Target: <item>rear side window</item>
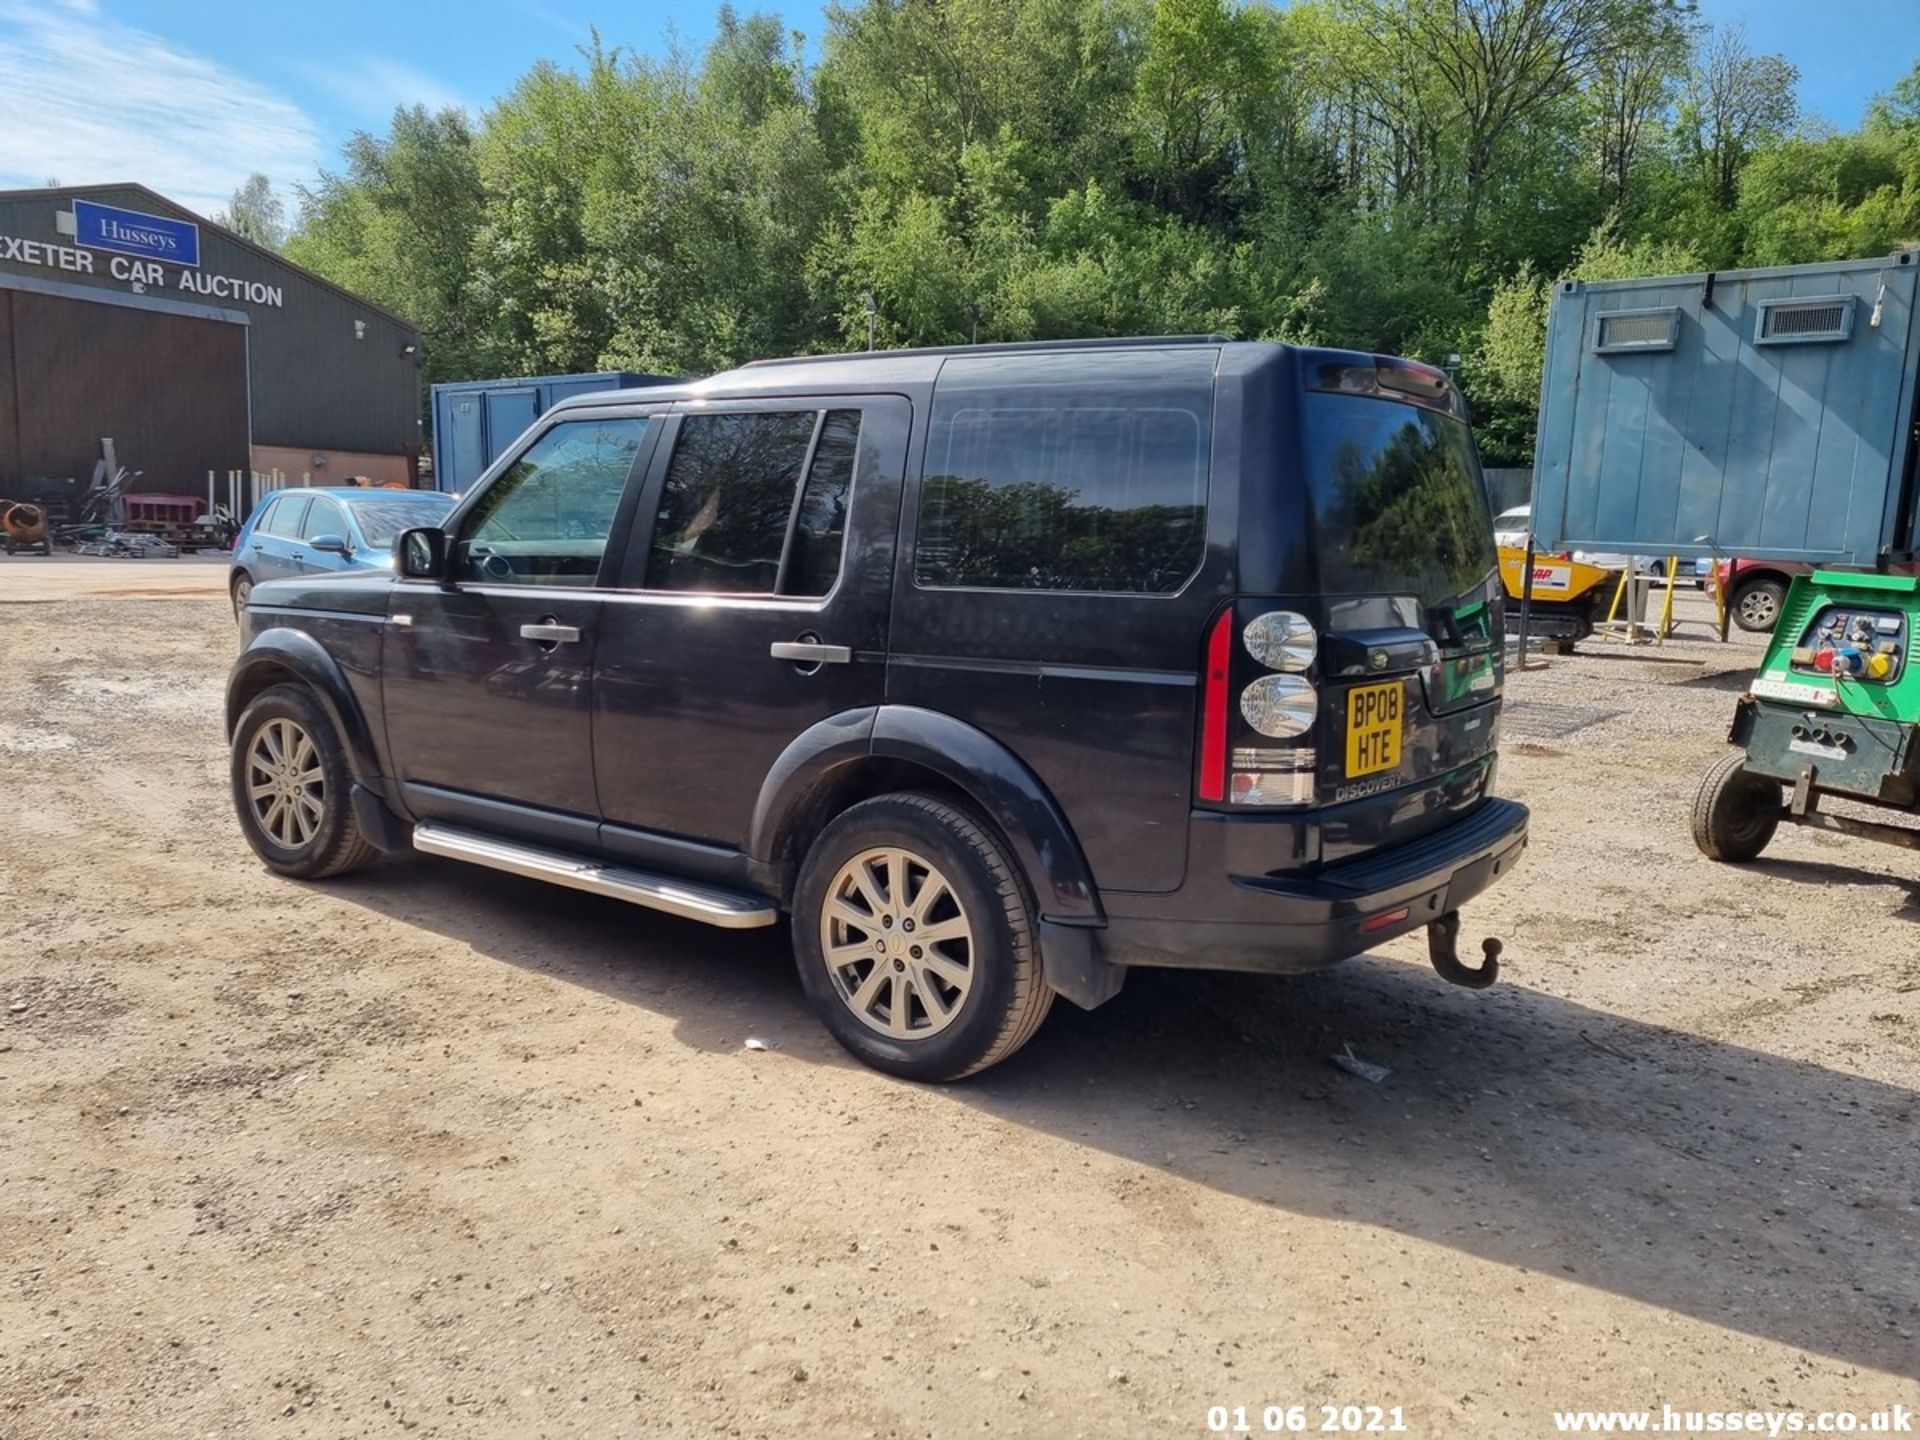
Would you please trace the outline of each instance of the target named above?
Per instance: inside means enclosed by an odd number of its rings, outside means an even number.
[[[299,538],[302,534],[302,526],[310,503],[309,496],[283,496],[273,501],[271,509],[260,527],[261,533],[288,538]]]
[[[786,576],[780,591],[797,596],[824,596],[832,589],[840,568],[861,418],[858,411],[833,411],[825,416],[808,476],[797,507]]]
[[[696,414],[683,419],[657,510],[645,581],[649,589],[737,595],[768,594],[819,597],[831,591],[840,566],[860,424],[859,410]]]
[[[916,548],[915,577],[922,586],[1173,594],[1196,572],[1202,557],[1216,349],[1198,347],[1171,351],[958,357],[944,364],[934,399]]]

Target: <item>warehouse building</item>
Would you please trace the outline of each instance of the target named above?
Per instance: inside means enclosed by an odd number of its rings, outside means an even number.
[[[0,495],[28,493],[36,477],[75,477],[85,484],[109,437],[121,466],[140,473],[134,491],[206,494],[208,472],[275,471],[323,485],[365,475],[377,483],[417,483],[421,437],[419,336],[411,324],[136,184],[0,191]]]

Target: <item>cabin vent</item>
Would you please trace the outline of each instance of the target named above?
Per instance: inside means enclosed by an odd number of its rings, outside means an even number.
[[[1775,344],[1841,341],[1847,339],[1851,331],[1854,296],[1846,295],[1759,301],[1755,337],[1755,344]]]
[[[1593,349],[1598,353],[1616,353],[1672,350],[1675,342],[1677,310],[1671,306],[1657,309],[1612,312],[1598,315]]]

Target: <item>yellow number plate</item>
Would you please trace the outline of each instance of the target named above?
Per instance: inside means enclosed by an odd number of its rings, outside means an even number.
[[[1345,774],[1349,779],[1398,768],[1401,761],[1404,708],[1404,687],[1400,681],[1356,687],[1349,692]]]

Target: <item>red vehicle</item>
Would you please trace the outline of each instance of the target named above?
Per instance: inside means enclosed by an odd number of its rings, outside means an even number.
[[[1815,567],[1804,562],[1736,559],[1720,561],[1720,582],[1733,622],[1744,630],[1757,633],[1770,633],[1778,619],[1791,577],[1809,572]]]
[[[1733,622],[1744,630],[1757,633],[1770,633],[1778,619],[1790,580],[1794,575],[1807,574],[1819,567],[1806,562],[1736,558],[1720,561],[1720,581]],[[1910,562],[1888,567],[1893,574],[1920,574],[1920,568]]]

